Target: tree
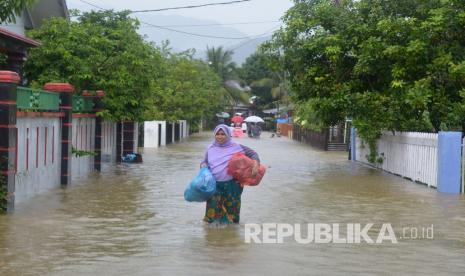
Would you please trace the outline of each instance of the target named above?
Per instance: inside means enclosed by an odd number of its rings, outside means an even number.
[[[42,42],[42,46],[32,50],[25,67],[27,78],[33,86],[40,87],[47,82],[68,82],[74,85],[78,91],[103,89],[107,92],[104,98],[105,110],[100,115],[116,121],[123,120],[141,121],[146,120],[170,120],[186,119],[192,124],[199,120],[202,115],[209,116],[219,110],[219,92],[222,88],[220,78],[205,63],[193,60],[191,51],[179,54],[171,54],[168,43],[164,43],[159,47],[147,42],[137,33],[138,22],[128,16],[128,12],[101,11],[77,14],[77,20],[70,22],[60,18],[51,19],[39,29],[33,31],[29,34]]]
[[[235,74],[236,64],[232,60],[233,51],[225,50],[221,46],[217,48],[213,47],[211,48],[207,47],[207,60],[213,70],[219,75],[223,82],[230,80],[235,78]]]
[[[207,61],[210,66],[218,75],[222,81],[223,87],[220,92],[224,98],[223,105],[232,107],[240,102],[244,103],[248,103],[249,97],[247,94],[234,84],[237,84],[236,64],[232,60],[233,52],[228,50],[225,51],[221,46],[217,48],[213,47],[211,48],[207,47]]]
[[[245,84],[250,84],[254,81],[266,78],[273,78],[274,76],[273,71],[271,70],[267,56],[259,52],[254,52],[251,56],[247,57],[246,61],[242,65],[239,71],[239,77],[247,83]]]
[[[181,53],[182,54],[170,54],[169,58],[165,59],[164,63],[158,65],[163,67],[163,77],[156,84],[155,95],[150,100],[150,106],[145,117],[149,119],[161,119],[171,121],[183,118],[191,122],[199,122],[203,116],[209,117],[221,109],[221,96],[218,92],[222,87],[222,83],[218,75],[210,69],[208,65],[204,62],[192,59],[192,56]]]
[[[296,1],[294,7],[287,12],[284,18],[286,27],[276,33],[273,37],[273,41],[267,48],[269,52],[284,59],[283,68],[289,72],[292,90],[291,97],[297,106],[298,115],[302,122],[316,122],[327,127],[351,116],[360,136],[370,141],[370,148],[383,129],[407,131],[435,131],[453,129],[465,130],[465,36],[463,29],[465,25],[465,2],[457,0],[433,0],[429,1],[415,0],[396,1],[392,0],[349,0],[333,2],[328,0]]]
[[[251,94],[252,94],[258,97],[258,108],[269,108],[276,105],[279,107],[280,102],[281,103],[287,104],[287,84],[284,76],[284,72],[280,66],[275,66],[272,59],[260,49],[259,50],[247,58],[245,62],[240,69],[239,72],[240,77],[251,87]]]
[[[128,12],[101,11],[78,14],[77,20],[70,22],[62,18],[54,18],[46,22],[40,29],[31,31],[30,36],[42,42],[42,46],[31,50],[30,56],[25,65],[26,77],[36,86],[40,86],[44,83],[52,81],[63,82],[68,82],[74,85],[78,91],[85,89],[90,90],[104,89],[108,95],[104,98],[106,109],[102,115],[115,120],[142,120],[143,111],[147,109],[152,92],[151,88],[153,81],[162,76],[156,65],[162,61],[161,52],[145,41],[137,32],[138,22],[128,16]]]
[[[36,0],[2,0],[0,3],[0,23],[3,22],[15,22],[16,20],[16,16],[21,14],[23,10],[27,7],[32,5]]]

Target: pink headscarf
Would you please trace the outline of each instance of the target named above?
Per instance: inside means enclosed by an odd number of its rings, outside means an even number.
[[[218,181],[228,181],[232,179],[232,176],[227,174],[227,169],[229,161],[234,154],[238,152],[244,152],[240,145],[232,141],[230,129],[227,125],[221,124],[215,128],[214,132],[215,136],[219,130],[223,130],[227,138],[226,142],[220,145],[216,140],[209,146],[207,150],[206,157],[208,164],[217,182]]]

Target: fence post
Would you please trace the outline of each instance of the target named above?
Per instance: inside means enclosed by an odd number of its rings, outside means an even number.
[[[351,129],[350,135],[350,153],[351,159],[352,161],[356,161],[356,130],[353,126]]]
[[[122,161],[122,122],[117,122],[116,129],[116,163],[121,163]]]
[[[60,93],[60,98],[61,102],[60,107],[60,112],[64,112],[64,116],[61,121],[61,185],[67,185],[71,183],[71,178],[72,144],[71,145],[72,137],[72,96],[74,91],[74,87],[68,83],[46,83],[43,89],[47,91],[52,91]]]
[[[438,167],[437,186],[439,192],[459,194],[461,187],[461,140],[462,142],[461,132],[439,132],[438,135],[438,161],[437,159]]]
[[[0,199],[0,208],[4,211],[10,212],[14,210],[15,193],[15,165],[17,141],[16,116],[17,110],[17,85],[21,79],[16,72],[8,71],[0,71],[0,196],[2,193],[4,197]]]
[[[95,121],[95,130],[94,151],[96,154],[94,157],[94,169],[97,171],[101,171],[101,156],[102,136],[102,130],[103,118],[100,116],[96,116]],[[96,91],[97,96],[94,99],[94,113],[96,113],[103,110],[103,106],[102,99],[105,95],[104,91],[100,90]]]
[[[131,121],[126,121],[128,122],[123,122],[123,156],[127,156],[126,155],[134,152],[135,135],[135,131],[137,131],[135,128],[135,123]]]

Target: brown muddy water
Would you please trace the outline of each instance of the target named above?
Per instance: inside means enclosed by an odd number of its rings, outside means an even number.
[[[206,226],[203,222],[204,203],[186,203],[183,198],[184,187],[196,174],[200,160],[211,138],[209,132],[192,137],[181,143],[158,149],[144,150],[144,163],[106,166],[102,172],[73,182],[69,187],[56,189],[17,205],[14,213],[0,216],[0,275],[133,275],[260,274],[272,275],[419,274],[463,274],[465,270],[465,199],[461,196],[440,194],[436,190],[348,161],[346,153],[320,151],[286,138],[270,138],[266,132],[260,140],[245,138],[238,141],[255,149],[269,169],[260,186],[245,188],[242,198],[241,224],[222,228]],[[300,244],[292,237],[286,238],[282,244],[245,243],[245,224],[284,223],[304,225],[318,223],[347,225],[347,223],[374,224],[369,234],[377,233],[383,223],[390,223],[399,243],[385,241],[381,244],[349,244],[321,243]],[[405,229],[415,228],[419,232],[434,225],[434,237],[411,239],[410,230],[404,235]]]

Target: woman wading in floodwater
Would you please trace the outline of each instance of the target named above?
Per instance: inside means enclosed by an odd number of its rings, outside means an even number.
[[[251,173],[254,177],[258,172],[260,160],[258,154],[253,150],[245,146],[236,143],[231,140],[231,133],[228,126],[221,124],[214,129],[215,140],[207,149],[204,160],[201,163],[201,167],[208,166],[216,180],[216,191],[211,198],[207,201],[204,221],[211,223],[216,222],[220,224],[239,223],[241,202],[241,196],[243,189],[240,184],[235,181],[232,176],[227,173],[229,161],[234,154],[239,152],[244,154],[250,158],[256,161]]]

